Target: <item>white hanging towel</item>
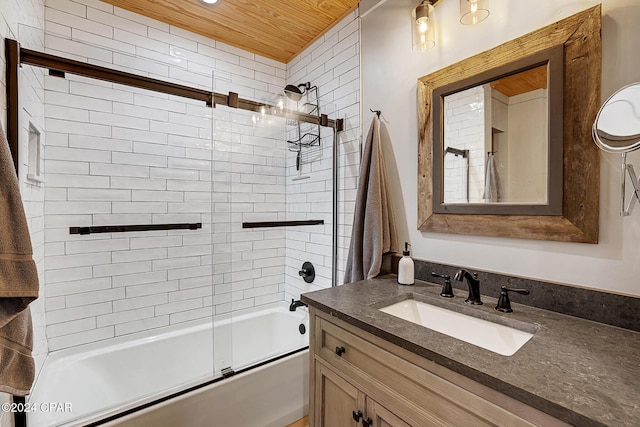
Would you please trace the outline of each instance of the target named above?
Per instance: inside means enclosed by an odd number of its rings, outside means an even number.
[[[486,202],[490,202],[494,203],[500,201],[501,193],[500,195],[498,176],[494,156],[492,153],[489,153],[487,162],[484,191],[483,198]]]
[[[387,185],[386,175],[380,140],[380,125],[378,117],[374,117],[364,146],[360,169],[359,182],[356,199],[352,233],[344,280],[344,284],[375,277],[380,273],[383,254],[397,252],[397,236],[395,223]]]

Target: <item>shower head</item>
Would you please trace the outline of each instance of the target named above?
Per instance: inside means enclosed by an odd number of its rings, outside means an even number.
[[[299,101],[302,97],[303,93],[297,86],[291,85],[286,85],[285,89],[284,90],[284,94],[290,99],[294,101]]]
[[[290,99],[297,102],[301,99],[306,90],[310,88],[310,83],[302,83],[298,85],[292,85],[290,84],[285,86],[284,90],[284,94]]]

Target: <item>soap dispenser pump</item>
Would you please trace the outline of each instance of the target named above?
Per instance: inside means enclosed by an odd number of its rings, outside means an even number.
[[[403,252],[403,256],[400,260],[398,266],[398,283],[401,285],[414,285],[414,263],[410,255],[409,246],[411,245],[407,242],[405,242],[405,249]]]

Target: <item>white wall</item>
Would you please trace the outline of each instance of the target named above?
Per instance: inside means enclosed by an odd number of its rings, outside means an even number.
[[[509,171],[508,178],[504,180],[509,184],[509,196],[506,200],[516,203],[523,202],[545,203],[547,199],[547,182],[548,146],[541,141],[540,135],[548,135],[548,108],[547,91],[543,89],[509,97],[508,110],[509,124],[507,141],[509,146],[507,165]]]
[[[640,20],[640,5],[637,0],[570,0],[530,3],[504,0],[492,0],[490,18],[476,26],[468,27],[459,24],[458,1],[441,1],[436,7],[438,23],[438,47],[423,54],[411,52],[410,13],[417,1],[389,0],[362,19],[363,110],[382,108],[390,138],[384,145],[399,225],[400,239],[407,239],[413,244],[413,254],[416,258],[515,275],[578,285],[639,296],[640,256],[637,250],[640,233],[639,207],[630,218],[619,217],[619,159],[617,155],[601,154],[600,228],[600,243],[596,245],[426,233],[417,231],[417,115],[416,98],[418,78],[600,3],[603,7],[602,34],[603,56],[602,100],[622,86],[640,80],[640,60],[636,54],[640,39],[637,24]],[[640,153],[631,153],[630,163],[640,164]],[[396,164],[388,166],[395,158]]]

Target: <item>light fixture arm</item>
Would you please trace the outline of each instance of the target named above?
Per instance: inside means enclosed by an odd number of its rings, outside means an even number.
[[[433,6],[433,5],[432,1],[428,0],[423,0],[420,5],[417,6],[415,10],[416,18],[416,20],[423,19],[428,19],[429,17],[429,6]]]

